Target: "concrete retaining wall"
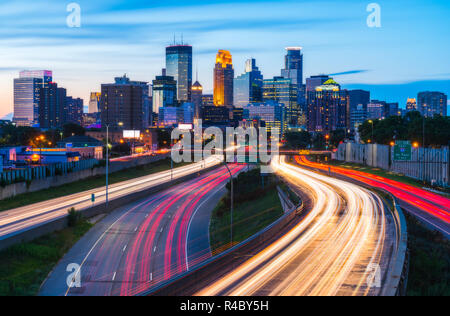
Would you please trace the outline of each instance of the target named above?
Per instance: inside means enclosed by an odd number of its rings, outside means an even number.
[[[11,184],[4,187],[0,187],[0,200],[16,196],[17,195],[28,193],[59,186],[88,178],[106,174],[106,167],[97,167],[95,168],[82,170],[66,174],[62,176],[55,176],[37,180],[33,180],[29,185],[25,182]],[[119,161],[111,162],[109,168],[111,173],[117,172],[126,169],[148,164],[170,157],[167,155],[160,155],[158,156],[142,157],[124,162]]]

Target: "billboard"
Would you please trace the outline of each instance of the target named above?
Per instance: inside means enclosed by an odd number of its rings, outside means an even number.
[[[140,138],[140,131],[138,130],[124,130],[123,133],[123,138],[126,139],[136,139]]]

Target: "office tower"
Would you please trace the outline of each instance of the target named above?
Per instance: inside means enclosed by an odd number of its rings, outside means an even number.
[[[399,111],[399,104],[397,103],[386,103],[385,108],[385,112],[384,116],[386,117],[395,116],[399,116],[401,115]]]
[[[214,106],[226,106],[231,108],[233,105],[233,89],[234,71],[232,61],[232,57],[229,51],[223,50],[219,50],[216,58],[216,62],[214,70]]]
[[[65,99],[65,89],[59,88],[56,83],[51,82],[40,88],[39,116],[39,127],[46,129],[56,128],[61,126],[60,114],[62,111],[62,106],[63,108],[65,103],[61,104],[62,100]]]
[[[177,123],[188,124],[192,124],[194,123],[194,119],[195,107],[194,103],[190,102],[184,102],[180,108],[182,112],[182,119]]]
[[[98,113],[100,109],[100,105],[101,93],[99,92],[91,92],[90,97],[89,105],[88,109],[89,113]]]
[[[79,98],[74,98],[70,96],[67,96],[65,102],[66,106],[64,110],[64,116],[65,114],[64,123],[72,123],[80,125],[82,125],[83,121],[83,100]]]
[[[331,78],[327,75],[315,75],[317,76],[312,76],[306,79],[306,93],[313,91],[315,91],[316,88],[322,85]]]
[[[351,112],[350,119],[351,124],[350,129],[355,130],[357,130],[359,126],[363,124],[367,119],[367,107],[365,108],[362,104],[358,104],[355,109]]]
[[[416,99],[412,98],[408,98],[407,100],[406,109],[407,112],[413,111],[417,111],[418,110],[417,106],[417,102]]]
[[[203,125],[205,126],[230,125],[230,111],[231,111],[229,107],[221,106],[204,106],[202,109],[202,115]]]
[[[372,120],[383,119],[385,118],[385,110],[386,104],[387,103],[376,100],[372,100],[367,106],[367,118]]]
[[[191,100],[194,105],[194,118],[197,119],[201,118],[201,111],[203,100],[203,88],[201,84],[197,81],[192,85]]]
[[[305,97],[305,88],[303,84],[303,60],[302,47],[287,47],[286,50],[287,52],[285,56],[285,68],[281,70],[281,76],[288,79],[291,79],[291,83],[297,86],[298,91],[297,94],[298,101],[297,102],[302,110],[302,111],[306,111],[305,104],[306,104]]]
[[[179,123],[183,123],[184,114],[183,113],[183,109],[179,107],[171,106],[167,106],[165,107],[161,107],[158,112],[158,126],[161,127],[174,127],[178,125]]]
[[[301,118],[301,113],[297,97],[298,90],[296,85],[292,83],[291,79],[287,79],[282,77],[275,77],[272,79],[265,79],[263,82],[263,98],[264,102],[271,101],[281,104],[285,107],[285,120],[284,118],[285,129],[288,126],[296,127],[302,125]]]
[[[52,81],[52,72],[47,70],[42,70],[40,71],[23,71],[19,73],[19,78],[14,79],[14,116],[13,121],[19,126],[31,126],[39,124],[39,113],[40,89]]]
[[[265,122],[265,125],[269,133],[276,134],[281,138],[284,132],[284,106],[275,102],[268,102],[266,103],[254,103],[243,107],[244,113],[243,118],[247,120],[259,120]]]
[[[245,73],[241,75],[234,79],[234,90],[233,101],[235,106],[241,108],[249,104],[249,103],[260,102],[263,100],[262,95],[263,77],[261,73],[256,65],[255,59],[250,59],[246,61]]]
[[[192,76],[192,46],[186,45],[185,46],[182,42],[179,46],[175,44],[171,46],[166,47],[166,62],[167,76],[172,76],[177,83],[177,91],[178,99],[181,103],[186,101],[190,101],[191,96]]]
[[[320,86],[316,87],[314,91],[308,91],[308,130],[312,132],[328,132],[340,129],[347,129],[347,113],[349,106],[349,98],[347,90],[342,90],[339,84],[332,79],[330,79]]]
[[[130,81],[128,77],[124,76],[115,78],[115,83],[101,85],[101,116],[102,128],[106,128],[107,124],[113,129],[140,130],[147,127],[145,125],[144,92],[143,82]]]
[[[348,91],[349,97],[349,112],[348,114],[350,118],[349,124],[349,128],[353,131],[359,122],[352,121],[352,117],[356,118],[361,116],[359,112],[360,110],[361,112],[360,105],[364,111],[367,111],[367,105],[370,101],[370,93],[369,91],[361,90],[350,90]],[[357,115],[353,115],[354,111],[358,111]]]
[[[152,110],[154,113],[159,114],[159,109],[162,107],[172,107],[177,105],[177,83],[172,76],[167,76],[166,71],[163,69],[161,76],[156,76],[156,78],[153,82],[152,103],[153,103]]]
[[[434,115],[438,115],[447,116],[447,97],[444,93],[438,92],[433,92],[427,91],[418,93],[417,101],[418,103],[418,109],[421,113],[423,115],[427,117],[433,117]]]
[[[214,106],[214,96],[211,94],[204,94],[202,97],[202,107],[209,106]]]

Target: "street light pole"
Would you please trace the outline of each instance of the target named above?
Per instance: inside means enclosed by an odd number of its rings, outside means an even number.
[[[109,177],[109,124],[110,123],[106,124],[106,205],[108,205],[108,195]]]

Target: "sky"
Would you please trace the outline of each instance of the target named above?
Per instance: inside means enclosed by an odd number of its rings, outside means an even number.
[[[230,0],[226,1],[208,0],[149,0],[73,0],[81,7],[81,28],[67,27],[67,5],[73,1],[57,0],[0,0],[0,118],[13,112],[13,80],[22,69],[52,69],[55,83],[68,89],[68,95],[83,98],[87,105],[90,91],[100,91],[100,84],[114,82],[114,77],[126,74],[133,80],[151,81],[165,66],[165,47],[175,39],[193,45],[194,54],[193,58],[194,72],[198,69],[199,79],[206,92],[211,92],[215,55],[220,48],[231,51],[236,76],[243,72],[246,58],[254,58],[266,79],[279,74],[284,62],[285,46],[303,46],[305,77],[318,74],[331,74],[345,88],[362,88],[371,90],[372,98],[401,103],[403,107],[407,97],[415,97],[421,90],[438,90],[450,95],[450,29],[448,25],[450,14],[450,0],[329,0]],[[370,28],[367,24],[367,5],[375,1],[381,7],[381,28]]]

